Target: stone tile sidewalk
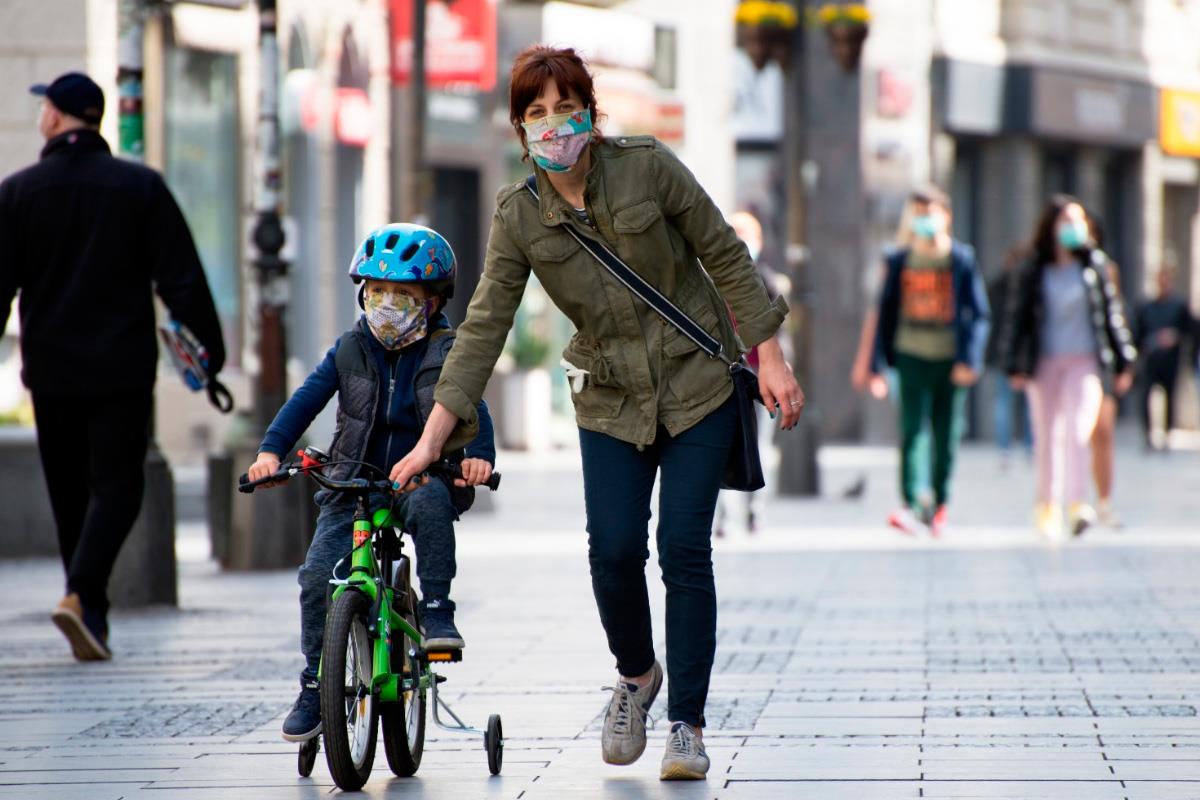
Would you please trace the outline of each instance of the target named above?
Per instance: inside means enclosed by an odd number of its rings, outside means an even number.
[[[381,751],[366,796],[404,798],[564,798],[772,800],[786,798],[1200,798],[1200,549],[1190,543],[1194,519],[1182,514],[1052,549],[1035,542],[1002,496],[980,493],[968,521],[990,503],[1002,524],[965,524],[944,543],[899,541],[831,500],[794,505],[775,501],[768,509],[774,527],[755,540],[718,541],[719,641],[705,737],[714,765],[706,784],[661,784],[656,775],[666,730],[660,723],[642,760],[629,768],[608,767],[599,760],[599,719],[613,674],[592,599],[574,485],[562,475],[536,480],[533,465],[514,463],[494,514],[468,518],[460,528],[459,619],[469,644],[464,663],[447,667],[446,696],[468,721],[482,723],[493,712],[503,714],[507,743],[503,775],[490,778],[480,741],[429,729],[425,759],[416,778],[393,779]],[[197,557],[181,564],[181,609],[118,613],[113,620],[116,661],[98,665],[76,665],[47,616],[60,591],[60,568],[50,561],[0,562],[0,642],[0,798],[72,800],[192,800],[196,798],[313,798],[336,792],[322,758],[309,780],[295,774],[296,748],[280,740],[278,729],[295,693],[299,662],[295,574],[223,574]],[[199,553],[203,530],[185,529],[180,552]],[[662,635],[662,594],[652,565],[657,631]],[[529,506],[532,483],[547,500],[545,509]]]

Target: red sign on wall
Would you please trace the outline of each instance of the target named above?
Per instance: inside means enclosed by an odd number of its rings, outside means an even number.
[[[487,91],[495,87],[496,75],[496,0],[426,0],[426,84],[433,88],[442,88],[452,85],[468,85],[476,90]],[[391,23],[392,79],[397,84],[406,85],[412,69],[414,0],[389,0]]]

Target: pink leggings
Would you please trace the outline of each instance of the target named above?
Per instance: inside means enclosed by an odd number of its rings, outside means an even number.
[[[1041,356],[1035,376],[1028,386],[1027,393],[1033,425],[1038,503],[1060,503],[1064,494],[1067,504],[1082,502],[1085,497],[1089,459],[1089,441],[1098,419],[1103,397],[1103,391],[1094,355]]]

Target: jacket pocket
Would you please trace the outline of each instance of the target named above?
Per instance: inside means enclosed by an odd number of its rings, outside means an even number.
[[[699,349],[699,345],[668,321],[664,327],[663,353],[669,357],[678,357]],[[706,302],[699,311],[685,313],[711,336],[720,341],[722,337],[718,318]]]
[[[530,242],[530,254],[535,261],[556,263],[564,261],[580,249],[580,245],[567,233],[557,231]]]
[[[626,393],[622,388],[594,385],[587,385],[582,392],[570,394],[578,417],[593,419],[614,419],[619,416],[622,407],[626,398]]]
[[[619,234],[639,234],[647,230],[656,220],[660,219],[662,215],[655,200],[651,198],[626,207],[613,213],[613,228]]]
[[[602,350],[600,342],[591,337],[577,332],[563,349],[562,358],[577,367],[588,372],[586,386],[614,387],[619,386],[612,376],[611,363]]]

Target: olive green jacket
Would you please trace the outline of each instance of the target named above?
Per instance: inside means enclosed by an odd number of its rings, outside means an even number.
[[[584,224],[554,189],[543,171],[536,168],[539,202],[519,183],[504,187],[498,195],[481,279],[442,372],[434,398],[465,422],[473,423],[479,400],[504,345],[531,270],[559,309],[573,322],[576,330],[562,357],[590,373],[583,391],[572,394],[578,426],[639,445],[653,443],[659,423],[674,437],[698,422],[728,399],[733,387],[725,363],[709,356],[637,298],[573,239],[563,225],[608,244],[626,263],[718,339],[730,357],[773,336],[788,311],[782,298],[772,301],[744,246],[689,170],[669,150],[649,135],[602,140],[591,145],[592,166],[586,178],[585,200],[591,225]],[[736,335],[727,312],[726,300],[739,323]]]

